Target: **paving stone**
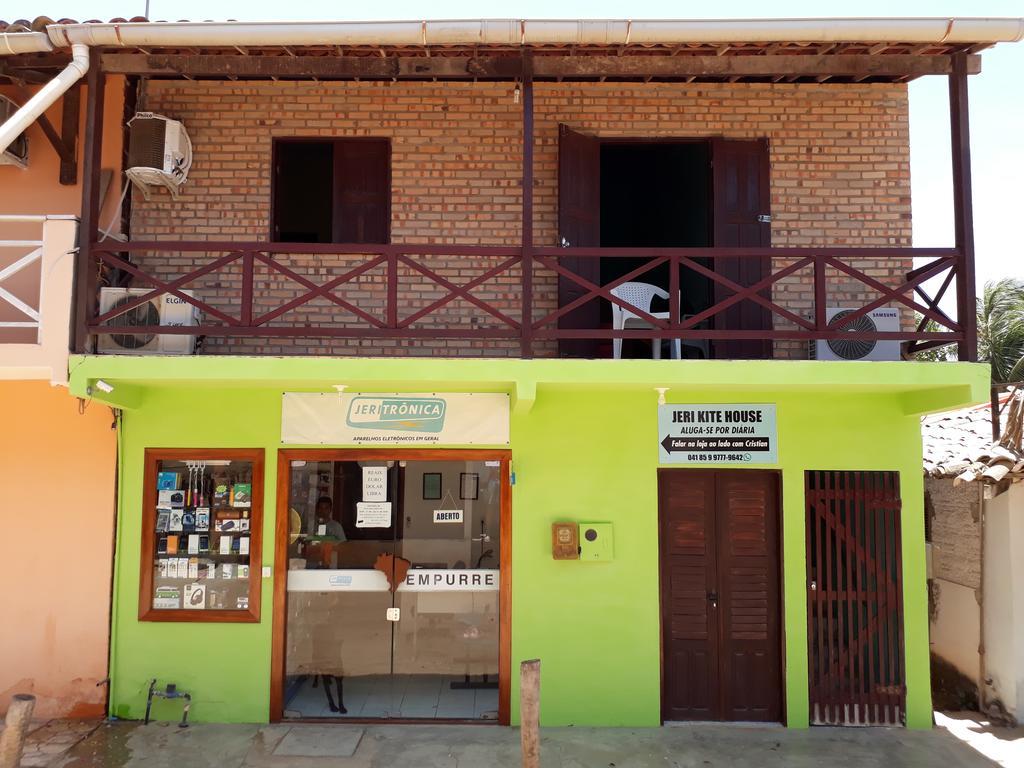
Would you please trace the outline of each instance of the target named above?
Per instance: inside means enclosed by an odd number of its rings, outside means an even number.
[[[316,726],[296,725],[281,740],[272,753],[277,757],[326,757],[333,758],[354,756],[365,729],[339,725]]]

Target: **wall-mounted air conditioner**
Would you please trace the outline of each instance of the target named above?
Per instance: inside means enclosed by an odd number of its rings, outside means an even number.
[[[25,169],[28,164],[28,141],[26,135],[22,132],[4,152],[0,153],[0,165],[14,165]],[[12,100],[4,96],[0,96],[0,124],[4,123],[13,116],[19,108]]]
[[[839,339],[811,341],[810,350],[812,359],[832,361],[846,360],[890,361],[901,359],[901,342],[897,340],[868,341],[856,339]],[[878,308],[844,326],[842,330],[850,332],[896,332],[900,330],[900,319],[899,310],[892,308]],[[826,311],[826,321],[830,327],[857,310],[850,308],[829,307]]]
[[[125,328],[161,325],[178,326],[198,326],[199,312],[197,307],[172,294],[164,294],[153,298],[114,317],[105,324],[113,328]],[[101,353],[126,354],[174,354],[181,355],[194,354],[196,337],[187,335],[110,333],[98,336],[97,351]],[[150,288],[102,288],[100,296],[100,313],[105,314],[137,297],[150,293]],[[181,291],[186,295],[193,296],[192,291]]]
[[[184,125],[180,122],[152,112],[139,112],[128,122],[129,132],[129,147],[126,177],[143,191],[144,196],[148,199],[151,187],[157,186],[167,188],[173,197],[177,199],[181,186],[186,182],[192,161],[192,145]]]

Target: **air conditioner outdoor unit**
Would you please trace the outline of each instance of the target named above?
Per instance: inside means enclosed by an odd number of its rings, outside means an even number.
[[[892,361],[901,359],[901,342],[897,340],[866,341],[860,340],[833,339],[825,341],[819,340],[812,342],[810,352],[813,359],[830,361],[843,360]],[[900,330],[900,318],[898,309],[888,308],[878,308],[846,325],[842,330],[853,332],[894,332]],[[826,321],[830,327],[857,310],[850,308],[829,307],[826,311]]]
[[[150,112],[139,112],[128,122],[129,132],[129,147],[126,177],[143,191],[144,196],[148,199],[151,186],[161,186],[167,188],[175,199],[186,180],[192,163],[192,145],[184,126],[181,122]]]
[[[13,142],[0,156],[0,165],[14,165],[25,169],[28,164],[28,143],[25,133],[21,133]],[[4,123],[20,108],[11,100],[4,96],[0,96],[0,124]]]
[[[153,298],[116,316],[105,324],[113,328],[125,328],[160,325],[179,326],[198,326],[199,315],[198,308],[171,294],[164,294]],[[101,353],[128,354],[173,354],[182,355],[195,354],[195,336],[171,334],[144,334],[112,333],[99,335],[97,351]],[[108,288],[101,288],[100,301],[100,313],[104,314],[128,302],[133,298],[149,294],[151,289],[144,288]],[[192,291],[181,291],[186,295],[193,296]]]

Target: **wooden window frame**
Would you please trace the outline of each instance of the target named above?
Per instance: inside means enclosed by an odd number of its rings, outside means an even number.
[[[170,449],[146,448],[144,458],[143,498],[140,510],[142,515],[142,536],[140,556],[139,621],[197,623],[260,623],[261,603],[264,481],[265,449]],[[159,461],[220,460],[247,461],[252,463],[252,498],[250,510],[249,605],[248,609],[210,609],[206,610],[176,609],[158,609],[153,607],[156,524],[155,503],[157,496],[157,478]]]
[[[390,137],[384,136],[278,136],[272,138],[271,151],[270,184],[270,214],[268,224],[270,242],[276,242],[277,218],[277,207],[276,203],[277,185],[276,180],[277,174],[278,148],[284,144],[311,143],[336,144],[350,142],[382,142],[386,144],[386,186],[388,190],[385,217],[387,226],[384,241],[380,243],[362,243],[368,245],[386,245],[391,243],[393,183],[392,168],[392,142]],[[337,225],[338,214],[336,205],[332,205],[331,220],[331,244],[337,244],[334,233]],[[337,157],[336,153],[332,169],[332,190],[336,193],[338,181]]]

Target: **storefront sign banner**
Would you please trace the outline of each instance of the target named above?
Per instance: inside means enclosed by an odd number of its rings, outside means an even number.
[[[776,406],[772,404],[671,404],[659,406],[658,422],[659,464],[705,464],[724,465],[773,464],[778,462],[778,440],[776,420]]]
[[[392,516],[392,502],[357,502],[356,507],[356,528],[387,528],[391,526]]]
[[[404,444],[467,445],[507,445],[509,441],[509,395],[501,393],[295,393],[285,392],[282,399],[282,444],[314,444],[371,446]]]

